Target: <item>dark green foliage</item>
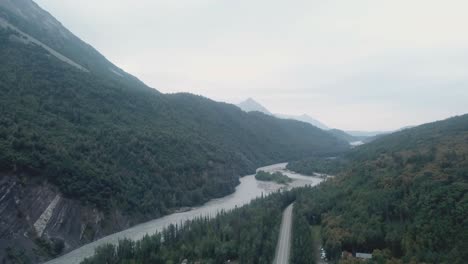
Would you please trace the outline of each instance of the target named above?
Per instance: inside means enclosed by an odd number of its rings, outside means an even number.
[[[303,160],[289,162],[286,169],[293,171],[303,174],[308,175],[314,175],[314,173],[324,173],[330,175],[334,175],[341,171],[345,167],[348,162],[345,158],[341,157],[310,157],[312,158],[301,159]]]
[[[338,138],[339,138],[347,142],[351,142],[358,141],[364,138],[360,137],[356,137],[349,134],[341,130],[337,129],[331,129],[327,131],[332,134]]]
[[[202,218],[187,222],[182,226],[172,225],[159,234],[148,236],[137,242],[126,240],[120,241],[118,246],[108,245],[98,248],[94,256],[82,262],[84,264],[95,264],[106,263],[110,264],[133,263],[149,264],[168,263],[180,263],[186,258],[191,264],[198,260],[202,263],[224,263],[228,260],[236,260],[240,263],[247,263],[270,264],[273,259],[277,241],[279,228],[283,209],[295,199],[294,193],[276,193],[267,197],[255,200],[249,205],[239,208],[227,213],[222,211],[215,219]]]
[[[335,179],[328,181],[315,188],[299,190],[296,202],[298,213],[305,216],[309,224],[321,223],[324,246],[328,257],[335,260],[339,258],[343,250],[353,253],[358,252],[376,252],[376,259],[399,259],[405,262],[446,263],[465,263],[468,258],[468,164],[468,114],[446,120],[425,125],[379,138],[375,142],[359,147],[344,156],[349,162],[341,171]]]
[[[38,246],[37,253],[46,257],[56,257],[60,255],[63,251],[64,247],[65,247],[64,242],[62,239],[54,238],[50,239],[50,241],[42,238],[38,238],[36,239],[35,240],[35,244]]]
[[[317,255],[316,257],[317,252],[315,247],[316,245],[316,241],[313,241],[313,237],[311,231],[311,227],[309,224],[307,216],[303,214],[305,211],[302,203],[296,203],[294,208],[293,215],[293,227],[291,253],[291,264],[316,264]]]
[[[286,184],[292,182],[292,179],[285,175],[280,172],[269,173],[269,172],[262,171],[258,171],[255,176],[256,179],[262,181],[273,181],[280,184]]]
[[[7,247],[6,252],[6,258],[10,263],[17,264],[30,264],[32,263],[25,253],[24,250],[16,248],[17,247]]]
[[[303,123],[278,119],[257,113],[248,114],[229,104],[218,103],[202,97],[188,94],[165,95],[147,87],[101,74],[100,70],[91,68],[91,72],[86,73],[58,60],[40,47],[10,41],[10,36],[17,34],[11,30],[0,29],[0,134],[0,171],[38,177],[52,182],[68,197],[80,200],[106,210],[117,209],[144,219],[156,217],[169,212],[171,208],[200,204],[211,198],[222,196],[232,192],[238,183],[238,176],[248,174],[261,165],[316,154],[342,151],[348,147],[319,129]],[[75,60],[79,56],[70,52],[69,57]]]

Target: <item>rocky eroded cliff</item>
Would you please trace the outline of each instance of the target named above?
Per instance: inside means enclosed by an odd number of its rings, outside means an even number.
[[[83,205],[76,201],[63,197],[55,187],[45,182],[35,182],[33,178],[8,175],[0,175],[0,182],[0,239],[0,263],[37,263],[69,251],[83,244],[88,243],[96,239],[127,227],[132,224],[117,212],[109,213],[104,218],[104,213],[90,206]]]

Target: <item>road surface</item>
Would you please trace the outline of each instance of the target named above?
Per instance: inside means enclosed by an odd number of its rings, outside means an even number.
[[[290,251],[291,245],[290,247],[291,237],[292,223],[292,219],[293,203],[284,210],[283,215],[278,242],[276,250],[275,258],[274,259],[273,264],[285,264],[289,263]]]

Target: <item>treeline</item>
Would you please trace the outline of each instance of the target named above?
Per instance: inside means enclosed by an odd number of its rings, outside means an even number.
[[[314,175],[314,173],[322,173],[330,175],[334,175],[340,172],[344,168],[345,168],[348,162],[346,159],[341,156],[337,157],[314,157],[306,158],[296,161],[292,161],[287,164],[287,169],[293,171],[306,175]]]
[[[269,172],[262,171],[258,171],[255,176],[256,179],[260,181],[273,181],[279,184],[287,184],[293,181],[292,180],[292,179],[285,175],[280,172],[269,173]]]
[[[325,154],[343,151],[348,146],[327,133],[304,123],[279,119],[256,113],[245,113],[236,107],[189,94],[164,95],[151,88],[136,88],[123,81],[103,75],[99,71],[86,73],[60,61],[38,46],[14,41],[15,31],[1,28],[0,33],[0,131],[0,172],[48,181],[56,185],[65,196],[99,208],[104,211],[118,210],[138,221],[163,215],[178,207],[195,205],[233,192],[239,176],[251,173],[259,166],[315,154]],[[78,55],[69,52],[69,56],[73,59]]]
[[[248,205],[233,210],[229,212],[223,212],[213,219],[202,218],[187,222],[181,226],[172,225],[160,233],[151,236],[147,236],[138,241],[123,240],[117,245],[106,245],[97,249],[94,256],[85,260],[81,264],[99,264],[103,263],[112,264],[135,263],[143,264],[174,263],[181,263],[185,259],[190,263],[224,263],[230,260],[241,263],[269,264],[273,261],[283,209],[295,199],[294,193],[278,192],[263,198],[256,199]]]
[[[297,192],[296,213],[305,218],[308,225],[320,224],[322,228],[323,245],[330,261],[334,262],[353,263],[354,260],[340,260],[343,250],[352,253],[373,253],[373,263],[465,263],[468,258],[467,246],[468,242],[468,115],[446,120],[425,125],[383,137],[370,144],[359,147],[344,156],[350,163],[338,173],[338,177],[323,183],[315,188],[304,188]],[[305,256],[303,243],[295,242],[293,251]],[[305,234],[305,227],[301,229],[293,234]]]
[[[316,246],[319,241],[314,241],[314,237],[312,233],[311,226],[307,213],[308,208],[304,208],[305,204],[301,202],[296,201],[294,206],[293,215],[293,222],[291,254],[291,258],[290,260],[292,264],[315,264],[317,259],[317,251]],[[292,190],[298,198],[302,197],[304,190],[303,188]]]

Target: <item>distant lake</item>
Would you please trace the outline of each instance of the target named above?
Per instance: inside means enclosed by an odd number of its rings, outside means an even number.
[[[364,142],[362,141],[353,141],[355,142],[351,142],[350,145],[354,147],[359,146],[364,144]]]

